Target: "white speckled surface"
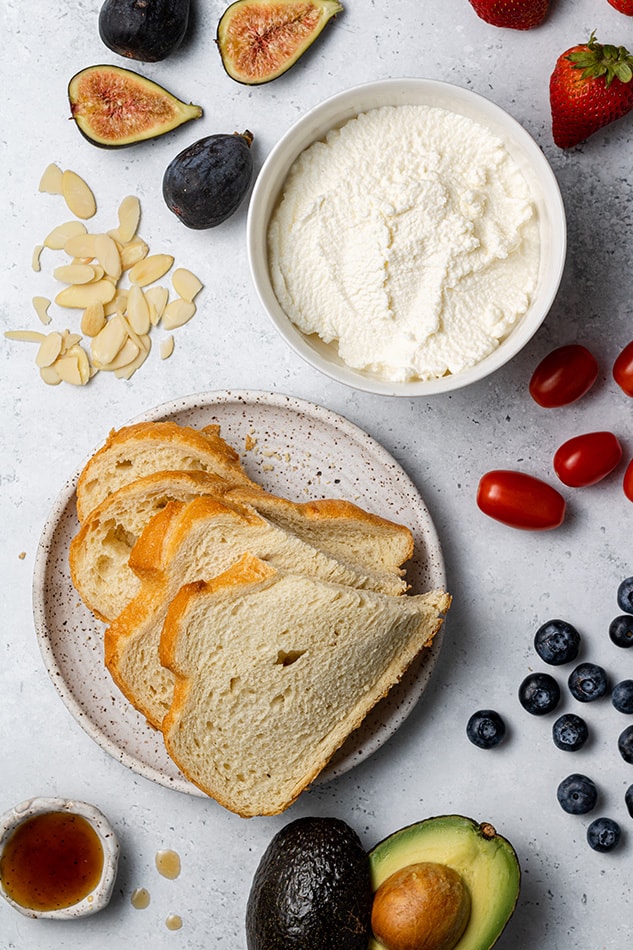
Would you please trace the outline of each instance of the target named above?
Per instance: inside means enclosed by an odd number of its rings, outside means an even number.
[[[594,734],[589,746],[572,756],[552,747],[551,720],[531,719],[519,706],[515,691],[527,671],[543,668],[530,645],[538,624],[557,615],[575,623],[583,636],[583,658],[602,662],[614,680],[633,676],[633,652],[614,648],[607,635],[619,580],[633,573],[631,543],[633,508],[620,489],[624,463],[603,483],[585,491],[564,489],[569,514],[562,528],[545,536],[514,532],[485,519],[474,505],[478,478],[491,467],[517,467],[552,481],[551,456],[562,441],[580,432],[608,428],[620,436],[627,461],[633,455],[632,404],[612,382],[610,369],[617,352],[633,337],[630,227],[633,204],[630,116],[565,154],[551,140],[547,80],[557,54],[597,30],[598,39],[633,46],[633,23],[602,0],[555,0],[547,23],[525,34],[498,30],[479,21],[466,0],[421,5],[417,0],[347,0],[346,11],[295,69],[270,85],[248,89],[224,76],[213,39],[224,2],[195,3],[186,45],[170,59],[138,70],[205,107],[205,118],[155,142],[118,152],[93,149],[67,120],[66,84],[74,71],[98,61],[124,63],[102,46],[97,33],[98,3],[72,0],[62,7],[6,0],[1,19],[6,40],[2,57],[3,123],[1,158],[3,177],[1,328],[38,328],[30,297],[55,293],[53,253],[43,254],[41,274],[31,272],[31,250],[65,215],[61,199],[37,193],[40,175],[50,160],[83,174],[95,189],[103,228],[115,225],[117,204],[126,193],[138,193],[144,210],[141,231],[153,250],[171,252],[206,283],[194,321],[177,333],[175,355],[163,364],[156,346],[143,369],[128,383],[100,375],[84,390],[40,384],[29,344],[1,341],[0,468],[2,518],[1,811],[38,794],[94,801],[112,822],[122,846],[118,879],[109,908],[90,919],[65,922],[33,921],[0,906],[1,950],[95,950],[116,947],[244,950],[244,907],[253,871],[272,834],[291,818],[309,814],[341,816],[357,830],[367,848],[405,823],[451,811],[491,821],[516,846],[524,874],[519,906],[498,948],[623,950],[631,944],[633,916],[629,890],[633,827],[622,800],[633,771],[617,754],[616,737],[628,721],[605,701],[582,710]],[[42,661],[33,624],[31,586],[38,540],[56,496],[107,430],[168,401],[216,390],[261,390],[305,399],[341,414],[384,446],[416,485],[438,530],[454,601],[437,666],[424,697],[395,736],[360,766],[306,794],[282,817],[243,821],[202,798],[174,792],[129,771],[90,739],[61,702]],[[545,151],[560,184],[569,220],[568,260],[559,295],[545,323],[520,355],[489,379],[462,392],[420,400],[394,399],[353,392],[311,370],[283,344],[262,312],[250,282],[245,251],[246,208],[213,232],[187,232],[165,208],[159,191],[164,168],[179,150],[203,134],[251,129],[257,168],[295,118],[324,98],[359,82],[410,74],[454,82],[486,95],[520,121]],[[574,407],[548,412],[531,403],[526,384],[537,361],[554,346],[576,339],[588,345],[600,360],[600,378],[591,393]],[[597,814],[609,814],[623,825],[623,845],[611,855],[595,855],[584,842],[587,819],[568,816],[556,805],[555,787],[572,770],[594,776],[601,791]],[[496,707],[508,721],[509,739],[493,753],[469,745],[464,732],[469,713],[484,705]],[[158,876],[154,855],[166,847],[180,852],[183,873],[173,882]],[[149,909],[134,911],[129,896],[142,885],[153,895]],[[170,912],[182,915],[183,928],[171,933],[164,924]],[[53,327],[72,326],[72,316],[55,313]],[[554,672],[563,685],[566,669]]]

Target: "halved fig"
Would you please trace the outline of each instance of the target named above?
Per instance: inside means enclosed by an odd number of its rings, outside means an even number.
[[[236,81],[250,85],[266,83],[285,73],[313,43],[330,20],[343,10],[342,4],[336,0],[236,0],[226,9],[219,22],[216,40],[225,70]]]
[[[201,117],[203,111],[200,106],[183,102],[158,84],[128,69],[107,65],[96,65],[82,69],[71,78],[68,88],[71,115],[84,137],[97,147],[114,148],[127,146],[162,135],[193,119]]]

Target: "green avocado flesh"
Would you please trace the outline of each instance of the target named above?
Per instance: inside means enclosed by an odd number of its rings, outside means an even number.
[[[373,892],[398,869],[420,862],[434,862],[450,866],[461,875],[470,892],[471,910],[468,925],[453,950],[490,950],[499,938],[515,908],[520,888],[520,868],[516,854],[511,844],[486,823],[478,823],[467,817],[451,815],[431,818],[403,828],[378,844],[370,853],[370,866]],[[372,936],[368,950],[383,950],[383,944]]]

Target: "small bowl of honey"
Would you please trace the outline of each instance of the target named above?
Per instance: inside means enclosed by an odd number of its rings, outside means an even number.
[[[34,798],[16,805],[0,818],[0,893],[16,910],[28,917],[67,919],[92,914],[106,907],[112,894],[118,866],[119,846],[116,836],[108,820],[95,806],[84,802],[57,798]]]

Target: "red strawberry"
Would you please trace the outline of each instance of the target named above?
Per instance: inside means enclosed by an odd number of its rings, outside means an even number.
[[[633,0],[608,0],[611,6],[620,12],[624,14],[629,16],[633,16]]]
[[[582,142],[599,129],[625,115],[633,109],[633,56],[623,47],[599,44],[592,33],[588,42],[571,48],[559,56],[550,79],[550,100],[554,141],[560,148],[570,148]]]
[[[544,20],[549,8],[550,0],[469,0],[478,16],[485,21],[495,26],[520,30],[527,30],[539,25]]]

